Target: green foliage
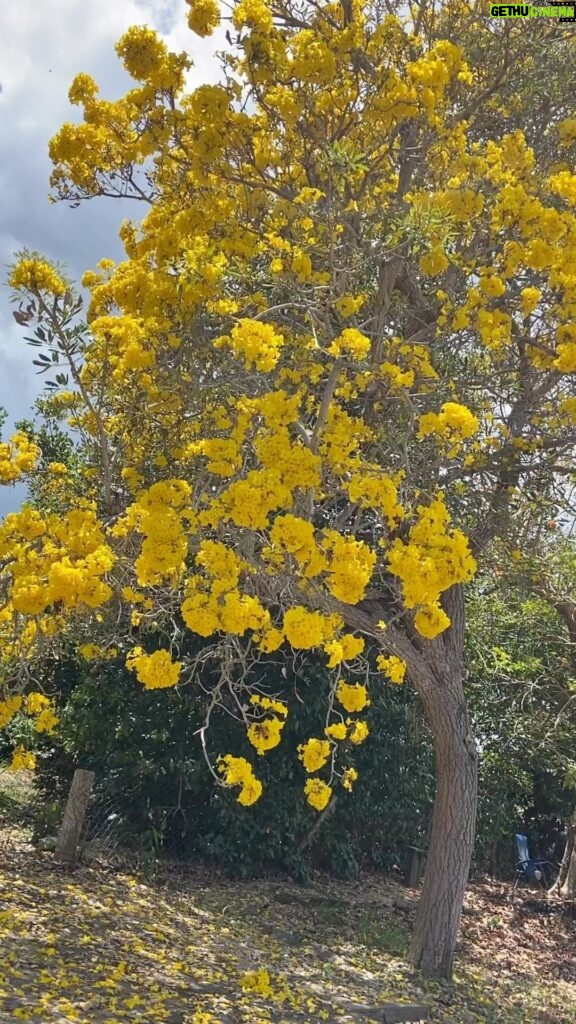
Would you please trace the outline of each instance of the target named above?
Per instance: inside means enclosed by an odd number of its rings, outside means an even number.
[[[469,672],[468,691],[471,713],[480,749],[480,801],[475,868],[510,877],[515,861],[514,832],[527,831],[533,851],[552,857],[561,855],[563,823],[575,800],[566,783],[573,760],[574,709],[568,700],[572,670],[565,628],[553,609],[543,599],[526,594],[522,588],[477,586],[472,590],[468,604],[469,626],[467,652]]]
[[[0,825],[4,827],[29,828],[33,822],[36,809],[34,805],[33,792],[30,778],[27,773],[12,773],[8,771],[0,771]]]
[[[151,874],[161,849],[182,857],[221,863],[242,878],[281,868],[305,882],[312,867],[321,867],[341,877],[355,877],[360,866],[387,871],[403,862],[404,847],[413,844],[426,846],[433,793],[433,752],[419,703],[411,688],[373,682],[367,718],[371,733],[366,743],[351,749],[348,763],[360,773],[352,794],[337,785],[335,806],[315,831],[319,816],[301,799],[305,772],[294,751],[309,736],[322,736],[329,674],[319,661],[310,661],[300,671],[272,656],[259,663],[259,685],[280,698],[295,690],[301,698],[293,706],[280,746],[259,758],[223,709],[213,713],[205,741],[212,764],[222,752],[248,757],[265,786],[262,799],[249,809],[237,805],[234,791],[216,786],[205,762],[199,732],[203,724],[201,694],[209,661],[190,687],[146,692],[119,660],[96,664],[61,661],[46,674],[46,688],[59,694],[62,718],[58,740],[36,737],[40,766],[37,784],[47,811],[38,831],[52,831],[75,765],[96,770],[96,808],[114,804],[123,838],[134,843]],[[569,702],[574,668],[568,657],[564,627],[547,603],[526,593],[478,583],[468,597],[469,630],[467,640],[468,692],[474,731],[480,747],[480,805],[474,870],[513,878],[515,865],[514,832],[525,829],[534,852],[560,857],[562,825],[574,802],[573,702]]]
[[[195,857],[226,865],[243,878],[268,869],[283,868],[304,881],[311,864],[344,876],[355,876],[360,864],[386,869],[401,861],[404,846],[424,837],[432,799],[432,753],[411,691],[381,683],[368,715],[371,738],[352,752],[349,761],[360,773],[352,795],[340,788],[334,810],[311,837],[319,816],[301,799],[305,772],[295,753],[296,746],[311,735],[322,735],[329,674],[318,664],[307,667],[305,679],[282,674],[282,666],[270,660],[265,672],[270,694],[281,694],[294,685],[305,698],[288,720],[281,746],[259,759],[247,741],[239,744],[227,713],[214,714],[207,737],[208,751],[213,762],[235,742],[233,753],[250,758],[265,787],[262,799],[250,809],[237,805],[234,791],[216,786],[206,766],[198,731],[203,724],[198,689],[145,691],[118,660],[88,667],[72,661],[54,666],[52,687],[61,694],[62,714],[58,742],[45,741],[45,753],[40,756],[37,785],[46,804],[63,799],[74,767],[79,765],[96,771],[96,800],[102,805],[115,801],[125,838],[130,836],[143,848],[163,848],[182,857]]]

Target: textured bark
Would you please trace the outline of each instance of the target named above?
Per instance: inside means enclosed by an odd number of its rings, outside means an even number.
[[[74,773],[61,827],[58,834],[55,855],[55,859],[65,863],[71,863],[75,861],[79,838],[83,826],[94,779],[94,772],[81,769],[77,769]]]
[[[567,866],[566,874],[563,882],[559,890],[561,896],[572,899],[576,897],[576,826],[571,826],[570,831],[570,854]]]
[[[477,801],[477,751],[470,727],[463,687],[462,645],[463,641],[463,594],[458,592],[452,595],[450,609],[453,625],[448,636],[430,652],[437,668],[427,678],[414,680],[424,704],[434,740],[437,784],[430,841],[422,892],[417,911],[412,940],[412,963],[428,976],[450,978],[464,896],[474,844]],[[443,671],[438,675],[441,663]]]
[[[449,629],[434,640],[424,640],[415,635],[411,638],[390,623],[384,632],[391,649],[406,661],[410,679],[422,700],[434,740],[437,786],[426,870],[412,938],[412,963],[428,976],[450,978],[464,895],[474,845],[477,803],[477,750],[470,727],[463,686],[464,595],[462,586],[455,586],[446,594],[443,603],[452,623]],[[347,606],[335,601],[330,609],[342,613],[349,626],[377,639],[382,639],[382,632],[377,626],[378,620],[385,618],[385,610],[375,602],[367,600],[356,606]]]
[[[567,839],[563,857],[558,878],[552,887],[550,891],[556,893],[565,898],[576,899],[576,817],[567,827]]]

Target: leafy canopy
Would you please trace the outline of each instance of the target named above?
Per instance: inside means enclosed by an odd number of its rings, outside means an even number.
[[[47,404],[75,434],[79,453],[73,473],[65,462],[49,463],[52,508],[25,506],[0,527],[6,684],[27,685],[23,668],[67,638],[88,658],[119,648],[141,685],[155,689],[194,681],[194,663],[184,653],[187,630],[210,640],[207,650],[221,665],[219,681],[206,696],[206,725],[217,702],[239,720],[258,756],[280,743],[291,697],[247,681],[247,666],[276,651],[322,652],[334,674],[324,733],[299,747],[308,802],[319,811],[328,805],[336,778],[349,790],[355,781],[345,754],[368,735],[363,713],[377,679],[441,678],[443,657],[451,642],[451,593],[471,579],[492,538],[501,536],[506,559],[522,547],[539,512],[526,498],[532,481],[549,504],[561,499],[576,439],[576,216],[576,123],[560,90],[547,109],[519,97],[513,82],[532,80],[534,61],[519,23],[489,24],[475,3],[418,4],[408,16],[400,5],[350,0],[341,3],[241,0],[232,4],[220,85],[187,86],[188,56],[171,53],[151,28],[132,27],[117,44],[117,53],[136,84],[121,100],[105,101],[90,76],[77,75],[69,94],[84,118],[63,126],[50,144],[55,194],[72,204],[97,196],[128,196],[143,203],[144,219],[123,224],[124,262],[103,261],[82,279],[91,296],[84,328],[74,290],[57,269],[35,254],[23,253],[12,269],[11,285],[23,299],[16,319],[36,329],[32,341],[59,371]],[[249,805],[263,789],[251,762],[226,753],[212,770]],[[7,483],[34,468],[40,449],[23,434],[2,448],[1,475]],[[549,61],[573,65],[574,37],[534,25],[533,53],[546,42]],[[216,29],[221,15],[215,0],[191,0],[189,26],[202,37]],[[164,630],[163,648],[147,654],[141,639],[149,628]],[[367,636],[382,650],[375,666],[362,654]]]

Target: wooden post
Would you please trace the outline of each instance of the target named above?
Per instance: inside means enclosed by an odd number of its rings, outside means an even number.
[[[404,878],[405,884],[410,888],[419,888],[423,865],[426,857],[426,852],[418,848],[412,846],[407,848],[407,860]]]
[[[87,808],[95,776],[93,771],[77,769],[74,773],[64,813],[62,824],[58,834],[55,855],[55,859],[64,863],[73,863],[76,858],[77,848],[80,835],[84,822]]]

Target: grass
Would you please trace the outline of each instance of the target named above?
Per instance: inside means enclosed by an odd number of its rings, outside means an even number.
[[[33,804],[30,773],[24,772],[12,772],[0,766],[0,827],[10,827],[26,829],[32,825],[34,818],[34,808]]]

